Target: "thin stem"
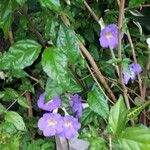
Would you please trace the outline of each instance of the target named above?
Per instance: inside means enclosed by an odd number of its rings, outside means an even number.
[[[112,139],[110,134],[109,137],[109,150],[112,150]]]
[[[28,117],[32,118],[33,116],[32,104],[31,99],[31,98],[30,94],[27,90],[25,94],[24,94],[27,100],[29,106],[28,111]]]
[[[112,59],[115,59],[116,58],[114,52],[112,48],[110,48],[111,54]],[[118,65],[115,64],[115,68],[117,72],[118,76],[120,76],[119,72],[119,68]]]
[[[68,150],[70,150],[70,146],[69,141],[70,140],[66,139],[67,143],[67,146]]]
[[[90,13],[97,22],[97,23],[101,25],[98,18],[94,12],[85,0],[84,0],[84,4]]]
[[[136,54],[135,55],[135,50],[132,40],[131,36],[128,30],[127,33],[128,38],[131,48],[134,62],[137,63]],[[138,80],[139,86],[140,94],[143,98],[142,82],[141,78],[139,73],[138,76]]]
[[[10,26],[9,33],[9,40],[12,45],[14,42],[13,34],[12,29]]]
[[[113,103],[105,93],[98,81],[95,76],[88,64],[87,63],[87,67],[91,75],[98,86],[100,90],[103,94],[107,100],[113,104],[114,104],[114,101]],[[83,59],[85,57],[83,55],[80,51],[80,53]]]

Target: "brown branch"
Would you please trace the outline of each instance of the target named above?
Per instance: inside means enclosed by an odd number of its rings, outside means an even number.
[[[24,94],[27,100],[29,106],[28,113],[28,117],[32,118],[33,116],[32,104],[31,99],[31,98],[30,94],[27,90]]]
[[[114,101],[113,103],[105,93],[102,88],[97,79],[95,76],[95,75],[87,63],[87,67],[91,75],[98,86],[100,90],[103,94],[107,100],[113,104],[114,104]],[[83,59],[84,58],[85,60],[85,58],[82,53],[81,51],[80,53]]]
[[[86,57],[93,68],[93,69],[97,75],[99,79],[103,85],[106,89],[110,96],[115,103],[116,99],[113,93],[107,83],[105,79],[100,70],[96,64],[92,56],[91,55],[82,43],[80,41],[80,49],[84,55]]]
[[[13,34],[12,29],[10,26],[9,32],[8,35],[9,33],[8,37],[9,35],[9,40],[10,44],[13,44],[14,42]]]
[[[90,13],[97,22],[99,24],[100,24],[99,20],[95,13],[94,12],[90,7],[86,1],[84,0],[84,4]]]
[[[122,59],[122,28],[123,22],[124,12],[125,0],[121,0],[120,2],[119,11],[118,27],[118,32],[119,30],[118,35],[118,57],[121,61]],[[123,89],[123,93],[125,100],[127,108],[130,109],[130,105],[128,97],[128,91],[124,83],[123,77],[122,68],[121,64],[119,64],[119,68],[121,83]]]
[[[116,99],[116,98],[108,85],[105,79],[100,70],[96,64],[92,56],[91,55],[82,43],[80,40],[80,49],[89,62],[93,68],[98,77],[103,85],[106,89],[111,98],[115,103]],[[63,13],[61,18],[65,25],[68,25],[66,26],[70,25],[70,23],[68,19],[65,15],[64,16]]]

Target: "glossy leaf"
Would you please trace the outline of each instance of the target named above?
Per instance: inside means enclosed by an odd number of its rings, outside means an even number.
[[[46,48],[44,51],[42,58],[42,63],[43,69],[47,74],[47,75],[53,79],[57,80],[58,82],[58,83],[63,79],[64,79],[67,74],[67,57],[57,48],[53,47],[51,48]]]
[[[94,86],[92,90],[88,93],[88,97],[87,101],[89,105],[89,106],[91,109],[92,110],[98,114],[102,117],[106,119],[107,117],[108,119],[109,110],[108,106],[107,101],[104,96],[98,88],[99,87]]]
[[[12,18],[13,9],[14,9],[16,5],[15,2],[14,2],[11,0],[2,0],[0,3],[0,28],[2,28],[6,39],[8,36],[8,34],[9,28],[12,22],[12,20],[13,16]]]
[[[25,123],[24,122],[22,117],[16,112],[12,111],[8,111],[7,113],[6,111],[5,117],[5,121],[12,123],[18,130],[22,131],[26,131]]]
[[[4,53],[4,54],[0,60],[0,69],[12,69],[10,68],[17,69],[22,69],[26,67],[31,65],[35,60],[38,56],[41,50],[41,45],[36,42],[37,41],[31,40],[20,40],[15,43],[10,47],[8,52]]]
[[[60,11],[61,7],[60,2],[59,0],[40,0],[42,6],[45,7],[46,7],[52,10],[56,11]]]
[[[57,44],[58,48],[62,50],[63,52],[64,53],[65,53],[68,58],[70,64],[74,64],[76,63],[78,58],[79,58],[79,44],[78,39],[75,34],[75,32],[67,27],[66,27],[62,25],[60,25],[57,39]]]
[[[122,133],[119,139],[120,146],[122,147],[122,150],[149,150],[150,148],[150,129],[149,129],[145,127],[141,128],[143,127],[129,127],[125,129]]]
[[[122,134],[121,133],[124,128],[125,128],[127,119],[127,111],[126,107],[124,103],[123,97],[121,95],[120,97],[116,104],[113,106],[112,107],[110,111],[109,118],[109,124],[113,134],[116,135]]]
[[[45,92],[46,90],[46,95],[47,99],[53,99],[54,97],[62,94],[64,90],[63,89],[60,83],[59,85],[56,80],[53,80],[49,78],[47,81],[46,86]]]

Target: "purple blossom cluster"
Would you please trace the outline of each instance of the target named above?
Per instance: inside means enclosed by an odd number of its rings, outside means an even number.
[[[57,108],[61,105],[61,100],[59,96],[54,98],[54,99],[49,102],[45,103],[45,95],[43,92],[39,97],[38,101],[37,103],[39,108],[43,110],[49,111],[49,113],[44,113],[42,117],[39,119],[38,124],[38,128],[42,131],[44,136],[48,137],[57,135],[63,137],[67,139],[70,139],[74,137],[77,133],[81,126],[81,125],[78,121],[82,114],[82,109],[81,97],[77,94],[71,96],[71,101],[72,111],[75,115],[75,117],[70,116],[66,116],[62,117],[60,114],[54,113],[52,111]]]
[[[39,119],[38,124],[38,128],[43,131],[43,135],[47,137],[52,136],[58,135],[59,136],[63,137],[67,139],[71,139],[72,138],[76,135],[78,130],[79,130],[81,126],[77,119],[71,116],[67,116],[63,117],[59,114],[47,113],[46,113]]]

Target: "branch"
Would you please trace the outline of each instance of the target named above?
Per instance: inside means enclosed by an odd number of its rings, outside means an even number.
[[[80,49],[84,55],[86,57],[93,68],[98,77],[103,85],[106,89],[111,98],[115,103],[116,99],[116,98],[108,85],[105,79],[100,70],[96,64],[92,56],[91,55],[82,43],[81,41],[79,42],[80,48]],[[68,19],[65,15],[63,15],[63,13],[61,18],[65,25],[68,26],[70,25],[70,23]]]
[[[119,11],[118,28],[118,32],[119,30],[118,35],[118,57],[121,61],[122,59],[122,28],[124,13],[125,0],[121,0],[120,2]],[[119,65],[119,68],[121,83],[123,89],[123,93],[125,100],[127,108],[130,109],[130,105],[128,97],[128,92],[126,87],[124,83],[122,71],[122,67],[120,63]]]

